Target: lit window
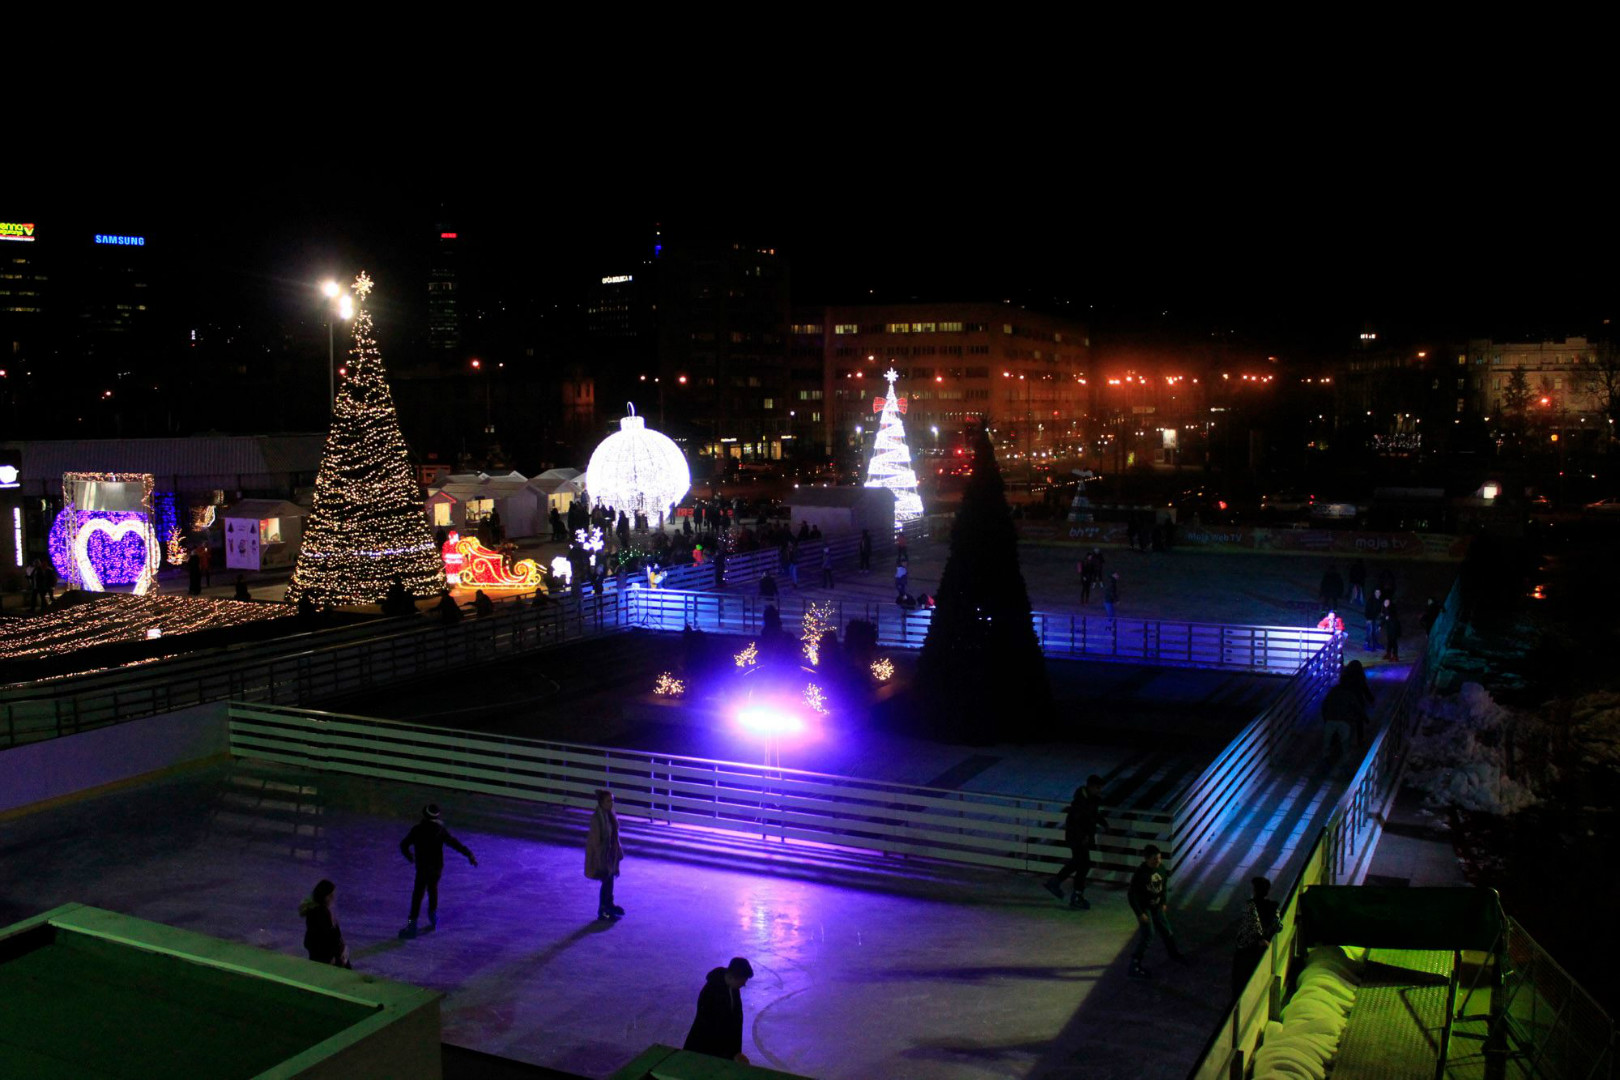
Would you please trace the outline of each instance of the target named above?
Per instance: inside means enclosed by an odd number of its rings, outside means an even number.
[[[835,329],[835,334],[840,335],[859,333],[859,324],[836,324]]]

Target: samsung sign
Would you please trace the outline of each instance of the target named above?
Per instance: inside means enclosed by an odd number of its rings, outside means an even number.
[[[104,234],[95,234],[94,239],[96,244],[106,245],[145,246],[145,238],[141,236],[128,236]]]

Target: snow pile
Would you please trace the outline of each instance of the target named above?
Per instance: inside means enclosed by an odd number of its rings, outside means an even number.
[[[1414,737],[1406,780],[1424,793],[1428,804],[1506,816],[1534,805],[1540,801],[1523,776],[1508,775],[1514,771],[1514,746],[1541,741],[1535,717],[1498,705],[1480,683],[1465,683],[1454,697],[1426,699],[1419,731]]]

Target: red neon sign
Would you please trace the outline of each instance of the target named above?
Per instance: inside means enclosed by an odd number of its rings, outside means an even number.
[[[458,234],[455,232],[441,232],[440,239],[454,239],[458,238]]]

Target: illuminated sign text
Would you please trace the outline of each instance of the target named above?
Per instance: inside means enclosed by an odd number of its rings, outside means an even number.
[[[632,282],[633,275],[618,275],[616,276],[606,276],[601,279],[602,284],[615,284]]]
[[[145,238],[141,236],[127,236],[107,234],[95,234],[94,239],[96,244],[107,245],[130,246],[145,246]]]
[[[31,223],[14,223],[0,222],[0,240],[31,242],[35,239],[34,235],[35,225]]]

